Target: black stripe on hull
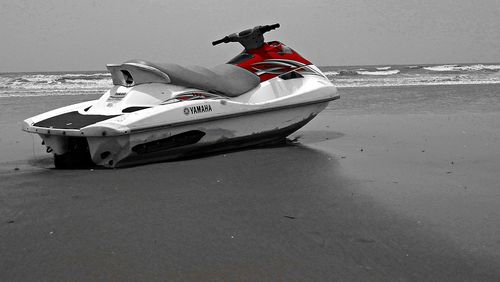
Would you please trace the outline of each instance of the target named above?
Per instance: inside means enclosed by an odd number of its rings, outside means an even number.
[[[315,114],[311,114],[309,117],[295,124],[280,129],[233,138],[210,144],[195,144],[167,150],[150,153],[138,154],[134,153],[128,157],[120,161],[116,166],[119,167],[130,166],[148,163],[172,160],[180,159],[203,155],[220,152],[255,146],[261,145],[272,144],[279,142],[284,141],[286,137],[301,128],[315,117]]]
[[[174,135],[169,137],[140,144],[133,147],[132,151],[140,155],[151,153],[154,153],[171,149],[178,147],[185,146],[197,143],[206,133],[199,130],[193,130]]]

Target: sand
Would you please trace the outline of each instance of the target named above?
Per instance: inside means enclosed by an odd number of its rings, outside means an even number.
[[[300,141],[286,146],[243,150],[187,160],[146,165],[122,169],[53,170],[50,156],[43,152],[38,140],[19,130],[21,119],[52,108],[91,98],[79,96],[37,97],[26,103],[26,98],[2,98],[0,153],[0,281],[29,280],[298,280],[415,280],[471,280],[494,281],[500,279],[500,183],[500,112],[493,107],[481,112],[478,107],[437,111],[435,103],[423,103],[418,110],[408,111],[367,108],[372,110],[349,109],[350,94],[357,90],[343,90],[344,101],[332,106],[294,135]]]

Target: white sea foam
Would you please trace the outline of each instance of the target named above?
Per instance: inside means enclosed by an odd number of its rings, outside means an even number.
[[[0,75],[0,97],[48,96],[61,95],[79,95],[104,93],[108,89],[112,87],[111,75],[107,73],[62,73],[58,74],[50,73],[43,73],[41,74],[6,74]]]
[[[475,64],[477,65],[472,65],[460,66],[456,68],[460,70],[463,71],[471,71],[490,70],[500,70],[500,65],[491,65]]]
[[[385,67],[378,67],[375,69],[380,70],[388,70],[392,68],[389,66]]]
[[[323,73],[327,76],[334,76],[339,75],[339,72],[335,71],[324,71]]]
[[[425,67],[423,68],[430,71],[445,72],[449,72],[468,71],[473,71],[490,70],[494,71],[495,70],[500,70],[500,65],[489,65],[479,64],[475,64],[473,65],[445,65],[435,66]]]
[[[5,91],[0,91],[0,98],[15,97],[33,97],[54,96],[65,96],[72,95],[70,96],[85,95],[100,95],[104,94],[107,89],[58,89],[38,89],[34,90],[27,90]]]
[[[383,70],[379,71],[359,71],[356,73],[363,75],[370,75],[381,76],[394,75],[399,73],[401,71],[399,70]]]
[[[1,76],[0,80],[0,87],[13,90],[46,89],[63,90],[63,89],[108,88],[112,85],[111,79],[109,75],[101,74],[24,74],[20,75]]]
[[[65,74],[62,76],[67,77],[111,77],[111,73],[102,73],[84,74],[76,73],[72,73],[70,74]]]
[[[458,69],[454,69],[458,66],[456,65],[442,65],[440,66],[424,67],[425,70],[441,72],[448,71],[459,71]]]
[[[332,83],[336,86],[342,88],[365,87],[377,87],[400,86],[414,86],[437,85],[463,85],[486,84],[500,84],[500,77],[492,76],[480,76],[482,77],[463,75],[450,75],[446,76],[435,77],[431,76],[390,76],[368,79],[361,77],[363,76],[353,77],[346,79],[332,79]]]

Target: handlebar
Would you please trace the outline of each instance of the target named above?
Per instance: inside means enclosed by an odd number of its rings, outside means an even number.
[[[267,25],[260,27],[260,31],[263,33],[273,30],[280,27],[280,25],[281,24],[277,23],[272,25]]]
[[[272,25],[257,26],[252,29],[250,29],[243,31],[239,33],[234,33],[212,42],[213,47],[214,46],[223,43],[235,42],[239,42],[243,44],[244,38],[256,33],[256,32],[261,34],[258,36],[262,36],[265,33],[280,27],[280,23],[277,23]]]
[[[226,36],[223,38],[212,42],[213,47],[214,46],[222,43],[229,43],[230,41],[229,37],[227,36]]]

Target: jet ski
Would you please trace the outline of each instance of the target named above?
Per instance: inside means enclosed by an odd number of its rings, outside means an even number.
[[[49,153],[53,153],[55,168],[70,168],[92,166],[100,166],[112,168],[189,157],[196,155],[251,146],[280,142],[310,121],[324,109],[330,102],[339,98],[335,87],[318,68],[291,48],[278,41],[264,42],[264,34],[281,26],[276,24],[255,27],[237,33],[233,33],[213,42],[214,46],[223,43],[238,42],[245,48],[242,52],[226,63],[210,68],[199,66],[182,66],[170,63],[156,63],[134,59],[120,64],[108,64],[107,68],[111,74],[113,87],[96,100],[75,104],[57,109],[26,119],[21,126],[23,130],[40,136]]]

